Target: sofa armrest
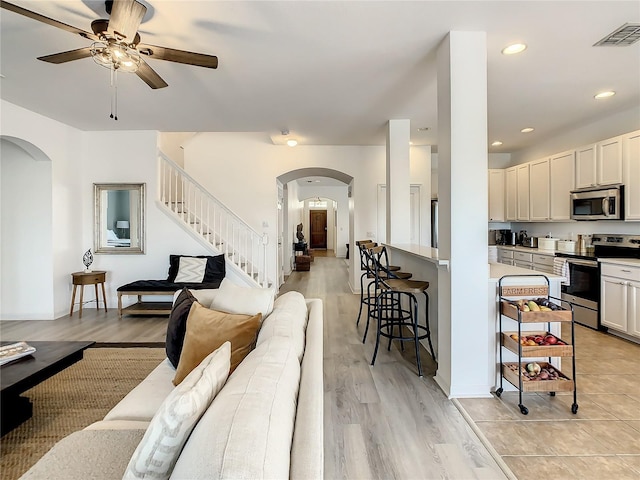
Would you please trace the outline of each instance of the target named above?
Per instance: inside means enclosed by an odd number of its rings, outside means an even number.
[[[322,479],[324,472],[324,438],[323,431],[324,419],[323,400],[324,396],[323,377],[323,305],[321,299],[308,299],[307,303],[309,315],[306,333],[306,340],[305,351],[301,366],[301,374],[299,394],[291,456],[291,462],[290,479]]]

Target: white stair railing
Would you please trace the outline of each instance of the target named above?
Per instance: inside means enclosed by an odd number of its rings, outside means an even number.
[[[258,233],[205,189],[178,165],[162,153],[158,151],[159,173],[159,197],[162,204],[169,210],[171,214],[208,243],[216,251],[224,254],[228,260],[258,285],[268,287],[271,283],[267,275],[267,235]]]

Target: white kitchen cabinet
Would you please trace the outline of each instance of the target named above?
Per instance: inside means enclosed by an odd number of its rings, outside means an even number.
[[[502,169],[489,169],[489,221],[494,222],[505,222],[505,171]]]
[[[596,170],[597,146],[594,142],[594,144],[584,146],[576,149],[575,170],[575,185],[576,189],[592,187],[597,186]]]
[[[640,282],[629,282],[627,289],[627,309],[628,315],[627,319],[628,321],[627,330],[630,335],[640,338]]]
[[[640,220],[640,130],[626,134],[623,137],[623,177],[625,188],[625,220]]]
[[[623,159],[622,152],[623,136],[617,136],[600,142],[582,147],[576,150],[576,159],[575,163],[576,173],[576,189],[615,184],[622,183],[623,179]]]
[[[505,170],[505,209],[506,221],[513,221],[517,220],[517,171],[516,167],[512,167]]]
[[[532,269],[540,272],[554,274],[553,264],[554,265],[554,255],[532,254]]]
[[[530,164],[528,163],[516,166],[516,173],[517,213],[517,221],[526,221],[530,220]]]
[[[620,333],[640,338],[640,288],[640,267],[628,266],[601,262],[601,324]]]
[[[622,136],[619,136],[603,141],[597,143],[597,177],[598,185],[606,185],[622,183],[623,179],[622,144]]]
[[[530,162],[530,180],[529,184],[530,190],[530,221],[544,221],[549,220],[550,204],[550,181],[549,158],[545,158],[537,161]]]
[[[550,220],[570,220],[570,192],[575,188],[575,151],[573,150],[553,155],[550,159],[549,173],[550,193]]]

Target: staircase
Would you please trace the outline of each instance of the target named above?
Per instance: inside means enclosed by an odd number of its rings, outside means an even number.
[[[201,186],[178,165],[163,154],[158,151],[159,175],[159,207],[196,239],[216,254],[224,254],[227,261],[227,268],[231,268],[251,286],[270,287],[272,283],[267,274],[266,248],[268,241],[268,235],[258,233]]]

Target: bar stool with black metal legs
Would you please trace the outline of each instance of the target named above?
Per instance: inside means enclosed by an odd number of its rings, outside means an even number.
[[[396,278],[386,268],[387,259],[385,246],[369,249],[370,256],[374,263],[376,279],[379,289],[376,303],[377,313],[377,337],[371,364],[374,365],[378,350],[381,336],[389,338],[388,350],[390,350],[392,340],[398,340],[402,343],[406,341],[414,341],[417,366],[419,377],[423,376],[419,350],[419,340],[427,338],[431,355],[434,361],[436,360],[430,335],[429,316],[429,298],[427,292],[429,282]],[[421,293],[425,295],[425,325],[419,325],[419,319],[418,304],[416,296]],[[389,297],[398,300],[398,304],[391,309],[385,309],[384,302]],[[403,295],[407,296],[409,303],[407,309],[402,308],[400,300]],[[410,327],[413,331],[412,335],[406,337],[403,332],[403,327]],[[394,327],[398,327],[398,334],[394,333]]]
[[[365,240],[356,241],[355,244],[359,248],[362,273],[360,279],[360,307],[356,325],[360,325],[359,324],[364,304],[367,306],[368,311],[375,301],[375,296],[370,295],[370,286],[372,282],[367,285],[367,294],[365,297],[364,278],[374,279],[374,272],[370,265],[367,264],[365,255],[363,250],[369,248],[376,246],[376,244],[369,239]],[[400,271],[400,266],[389,266],[389,270],[394,271]]]
[[[362,245],[364,261],[367,270],[366,277],[375,281],[367,283],[367,294],[363,299],[361,306],[364,304],[367,305],[367,320],[362,342],[365,344],[371,318],[377,319],[377,300],[379,293],[379,284],[376,278],[375,261],[373,254],[371,252],[373,248],[383,248],[373,244],[366,244]],[[400,279],[411,279],[412,273],[393,270],[400,267],[390,266],[387,271],[393,273],[393,278]],[[392,298],[386,298],[382,306],[385,311],[399,306],[399,300]],[[383,256],[386,266],[388,263],[388,258],[385,249]],[[380,273],[379,276],[387,276],[383,273]]]

